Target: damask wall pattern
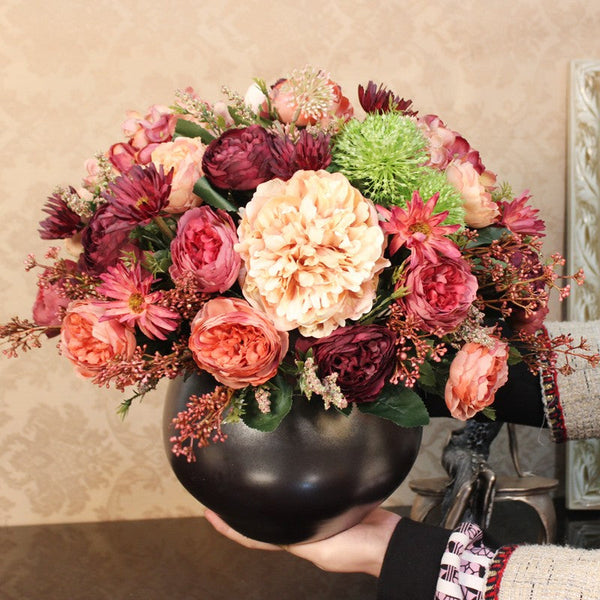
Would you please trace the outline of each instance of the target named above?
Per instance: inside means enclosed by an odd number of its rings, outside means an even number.
[[[218,100],[222,83],[243,93],[255,75],[271,83],[291,69],[308,64],[326,68],[357,105],[355,86],[370,79],[383,82],[403,97],[412,98],[421,113],[437,113],[481,152],[485,164],[520,191],[529,188],[548,225],[547,248],[564,250],[566,98],[569,60],[576,58],[599,58],[600,6],[586,0],[504,2],[465,0],[455,6],[441,0],[412,3],[391,0],[381,3],[353,0],[307,0],[269,4],[226,0],[214,3],[167,0],[159,4],[133,0],[84,2],[4,0],[0,6],[0,75],[1,231],[0,322],[17,313],[28,318],[35,291],[35,277],[24,272],[23,261],[30,251],[41,257],[46,246],[35,237],[41,206],[56,184],[77,183],[83,174],[83,161],[120,138],[120,125],[128,109],[143,111],[152,103],[171,103],[175,89],[191,85],[208,100]],[[99,389],[78,378],[50,339],[44,348],[11,361],[0,357],[0,525],[144,518],[200,514],[201,508],[180,486],[169,469],[160,438],[162,388],[134,406],[124,423],[115,414],[120,395],[112,390]],[[561,468],[563,454],[550,443],[545,432],[525,427],[519,435],[526,468],[546,476]],[[440,473],[439,456],[450,430],[459,424],[448,419],[436,419],[426,430],[422,451],[411,477]],[[505,438],[493,444],[494,460],[502,470],[507,467]],[[411,493],[405,483],[389,503],[410,504]],[[552,318],[561,318],[560,306],[554,304]]]

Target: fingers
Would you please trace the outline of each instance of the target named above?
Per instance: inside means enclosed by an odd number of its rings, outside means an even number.
[[[279,546],[254,540],[243,535],[233,529],[215,513],[209,509],[205,509],[204,515],[206,519],[214,528],[218,532],[229,539],[248,548],[255,549],[259,549],[272,551],[283,549]]]

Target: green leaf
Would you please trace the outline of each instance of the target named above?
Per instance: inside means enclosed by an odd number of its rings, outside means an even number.
[[[185,137],[194,138],[199,137],[203,143],[208,144],[216,138],[207,130],[194,122],[184,119],[178,119],[175,129],[175,137]]]
[[[215,208],[222,209],[231,212],[237,212],[238,209],[235,205],[215,191],[206,178],[204,176],[198,179],[194,185],[193,192],[201,198],[202,198],[205,203]]]
[[[395,386],[386,386],[375,402],[367,403],[362,403],[358,404],[360,410],[365,413],[388,419],[400,426],[405,427],[413,427],[425,425],[429,423],[429,416],[426,407],[419,395],[412,390],[400,385]]]
[[[510,233],[507,228],[490,226],[478,230],[478,235],[476,240],[470,242],[465,246],[468,248],[490,245],[493,241],[498,240],[506,233]]]
[[[484,416],[486,416],[489,420],[494,421],[496,420],[496,412],[494,408],[490,406],[489,407],[485,407],[481,412],[482,412]]]
[[[258,404],[254,398],[249,398],[246,405],[246,410],[242,417],[245,424],[252,428],[265,432],[272,432],[277,428],[283,419],[290,411],[292,403],[293,388],[279,375],[269,381],[267,385],[271,394],[270,398],[271,404],[269,413],[263,413],[258,409]]]
[[[507,362],[508,362],[508,365],[515,365],[521,362],[522,360],[522,355],[518,349],[512,346],[509,346],[509,354]]]

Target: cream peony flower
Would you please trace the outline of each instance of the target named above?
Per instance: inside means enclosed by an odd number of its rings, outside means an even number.
[[[297,171],[287,183],[277,179],[259,185],[252,199],[245,208],[238,230],[239,242],[235,248],[240,254],[245,266],[242,272],[242,290],[248,302],[269,315],[279,330],[285,331],[297,328],[305,336],[324,337],[349,320],[357,319],[371,309],[376,292],[379,273],[391,263],[383,258],[384,238],[374,205],[351,186],[344,175],[322,171]]]

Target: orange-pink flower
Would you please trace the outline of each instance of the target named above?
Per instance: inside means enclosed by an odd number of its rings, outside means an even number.
[[[509,349],[506,342],[496,339],[492,347],[473,342],[466,343],[457,353],[451,364],[449,376],[445,390],[445,399],[447,407],[454,418],[461,420],[467,420],[483,409],[493,403],[496,391],[508,380],[508,366],[507,362]]]
[[[105,313],[104,308],[84,300],[78,300],[69,305],[62,323],[60,349],[62,354],[70,360],[81,375],[88,378],[93,378],[114,358],[119,357],[125,360],[131,358],[136,346],[136,340],[132,329],[120,323],[115,319],[101,320]]]
[[[206,302],[192,322],[189,343],[189,347],[198,366],[213,375],[216,380],[232,389],[240,389],[249,385],[259,386],[273,377],[288,349],[288,333],[277,331],[266,315],[253,309],[246,301],[235,298],[217,297]]]
[[[482,228],[490,225],[496,221],[500,213],[498,206],[491,198],[490,190],[495,182],[495,175],[488,171],[479,174],[473,165],[468,161],[458,161],[454,160],[446,169],[446,176],[449,182],[461,193],[465,214],[465,221],[468,226],[476,228]]]

